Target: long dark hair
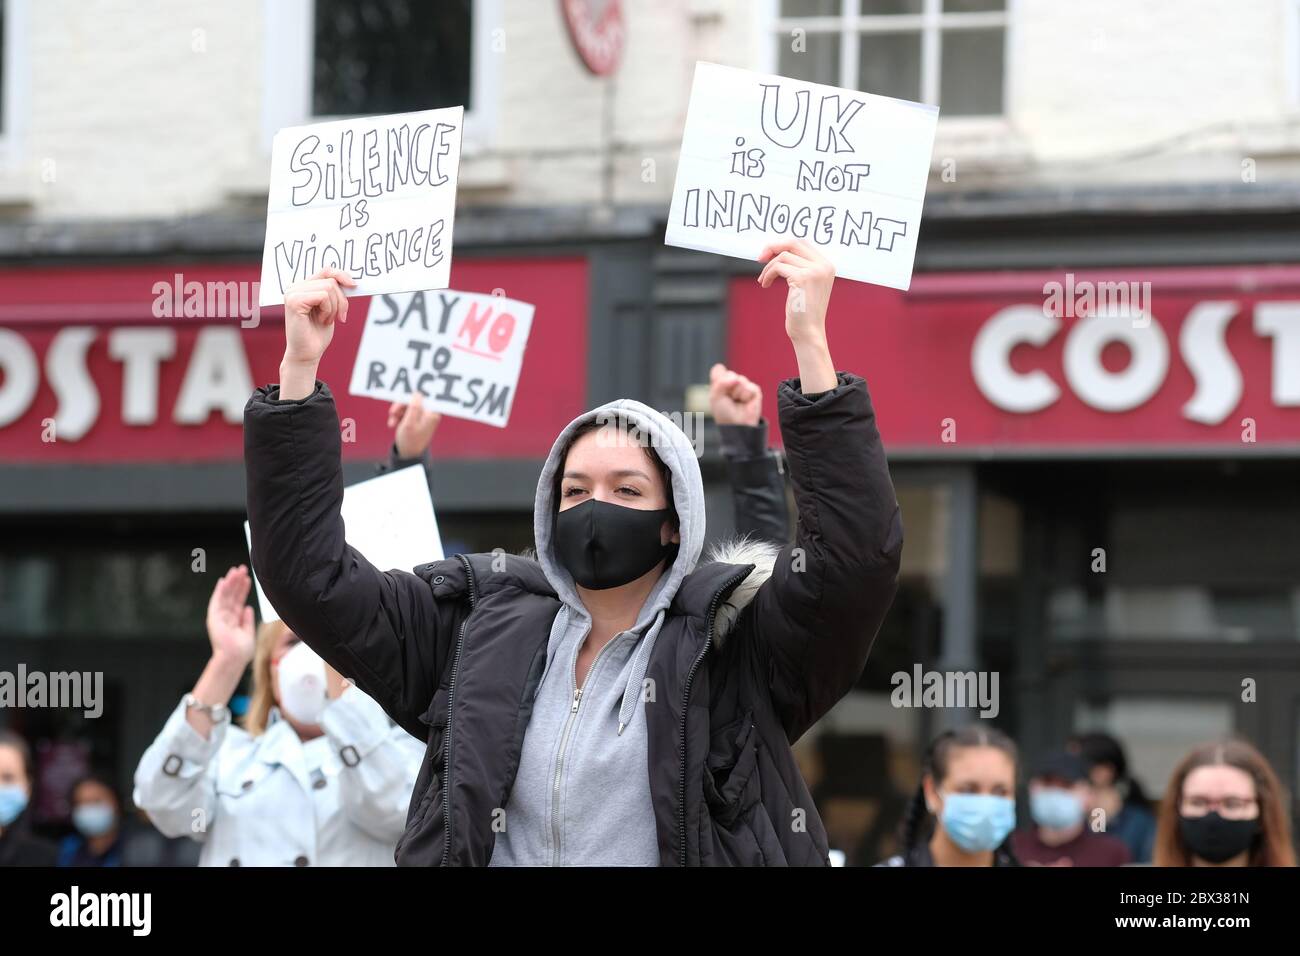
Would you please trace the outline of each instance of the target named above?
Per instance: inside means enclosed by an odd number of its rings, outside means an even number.
[[[1123,745],[1112,735],[1100,732],[1088,732],[1072,737],[1068,745],[1069,749],[1076,750],[1089,769],[1098,765],[1110,765],[1114,770],[1114,782],[1123,796],[1123,805],[1150,809],[1151,801],[1139,782],[1130,775]]]
[[[993,728],[972,724],[959,729],[942,732],[932,741],[923,759],[921,776],[917,788],[904,812],[900,826],[900,841],[903,854],[907,855],[933,833],[934,819],[927,806],[924,783],[927,775],[937,784],[946,779],[952,754],[954,750],[976,747],[993,747],[1002,751],[1008,756],[1014,766],[1018,765],[1018,753],[1015,743],[1005,734]],[[1008,844],[1005,840],[997,852],[1009,852]]]
[[[1250,851],[1249,866],[1296,866],[1296,855],[1291,843],[1287,794],[1267,759],[1249,743],[1237,738],[1206,742],[1193,748],[1174,769],[1160,806],[1153,858],[1154,866],[1191,866],[1194,855],[1183,842],[1179,827],[1180,810],[1186,778],[1195,769],[1206,766],[1229,766],[1245,772],[1252,778],[1256,792],[1260,833]]]

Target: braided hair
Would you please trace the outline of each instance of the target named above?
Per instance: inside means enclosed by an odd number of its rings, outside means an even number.
[[[932,741],[923,758],[920,781],[903,814],[900,826],[900,840],[902,853],[905,859],[933,834],[934,818],[927,806],[925,792],[925,780],[927,776],[937,785],[947,777],[951,755],[954,750],[975,747],[994,747],[1004,752],[1016,766],[1018,759],[1016,744],[1007,735],[993,728],[973,724],[954,730],[944,731]],[[1013,859],[1008,838],[994,852]]]

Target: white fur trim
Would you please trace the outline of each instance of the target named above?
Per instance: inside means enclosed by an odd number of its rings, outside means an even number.
[[[754,568],[715,613],[713,640],[720,644],[734,627],[741,612],[753,599],[759,588],[771,575],[777,557],[781,549],[777,544],[747,537],[716,544],[709,550],[708,561],[740,565],[753,564]]]

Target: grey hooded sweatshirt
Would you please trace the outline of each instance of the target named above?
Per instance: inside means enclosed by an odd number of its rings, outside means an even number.
[[[538,561],[563,605],[550,630],[545,668],[523,742],[519,769],[505,809],[503,831],[498,833],[489,865],[599,865],[658,866],[660,858],[648,774],[644,674],[668,607],[684,578],[694,569],[703,547],[705,516],[702,479],[694,448],[685,434],[666,417],[637,401],[620,400],[582,414],[567,426],[557,438],[539,477],[535,502],[534,526]],[[618,415],[635,425],[671,471],[673,499],[680,524],[680,550],[645,602],[633,628],[616,636],[597,654],[579,694],[576,684],[576,658],[592,624],[572,579],[555,555],[553,489],[562,451],[574,431],[585,422],[611,420]]]

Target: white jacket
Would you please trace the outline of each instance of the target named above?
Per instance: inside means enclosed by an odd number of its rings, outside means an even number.
[[[402,835],[411,795],[425,747],[401,728],[393,726],[375,701],[353,686],[327,705],[322,721],[323,735],[304,744],[289,723],[272,710],[273,723],[257,738],[227,721],[215,726],[206,740],[187,722],[183,702],[173,713],[136,768],[133,800],[168,837],[188,836],[204,844],[199,865],[393,866],[395,843]]]

